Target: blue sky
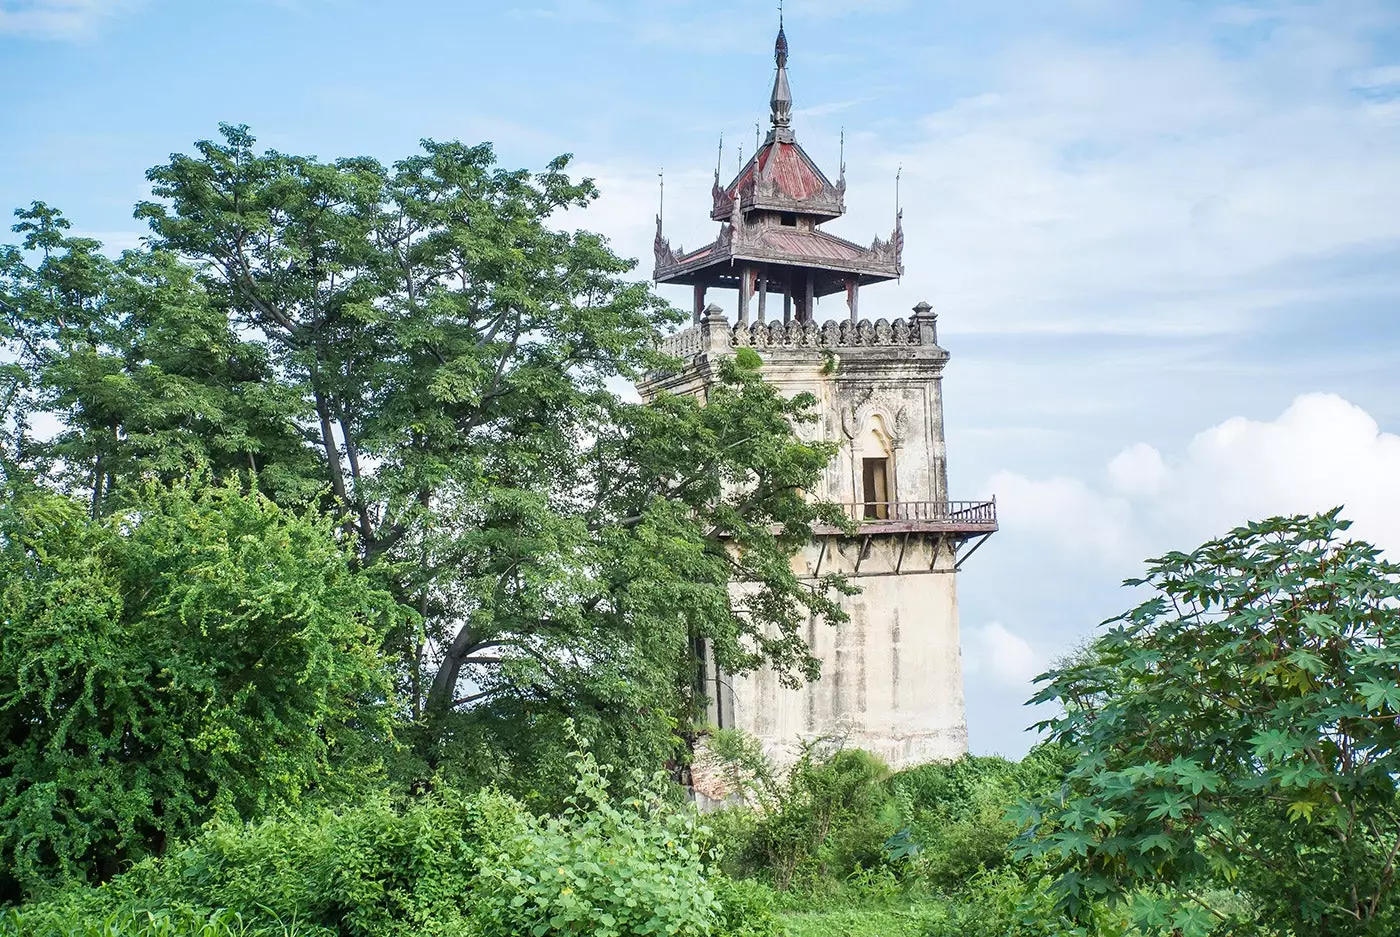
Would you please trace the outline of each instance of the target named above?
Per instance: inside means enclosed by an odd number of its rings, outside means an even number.
[[[788,0],[787,17],[797,138],[833,173],[844,128],[850,213],[830,227],[860,242],[890,229],[897,168],[906,222],[905,278],[862,294],[863,314],[896,316],[925,298],[940,312],[940,338],[953,354],[945,385],[953,496],[999,495],[1004,528],[967,566],[959,583],[972,748],[1016,754],[1027,748],[1029,677],[1131,601],[1116,584],[1156,551],[1186,547],[1251,516],[1345,504],[1363,536],[1400,549],[1400,14],[1395,2],[1320,0],[1305,2]],[[0,64],[11,85],[0,101],[0,208],[43,199],[64,208],[80,231],[124,248],[141,235],[130,206],[146,194],[143,171],[215,132],[218,121],[247,123],[267,147],[328,157],[368,154],[388,161],[410,154],[421,137],[493,140],[504,165],[536,167],[564,151],[600,183],[604,198],[574,221],[609,235],[622,253],[649,260],[658,169],[665,167],[668,235],[687,245],[709,240],[708,191],[721,130],[728,174],[766,119],[775,11],[767,0],[526,0],[520,3],[336,0],[0,0]]]

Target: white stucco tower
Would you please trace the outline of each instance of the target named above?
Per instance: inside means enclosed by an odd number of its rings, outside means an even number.
[[[692,286],[695,293],[692,327],[665,339],[665,349],[684,363],[676,373],[649,377],[640,390],[702,395],[716,374],[718,358],[750,346],[764,359],[763,376],[789,395],[809,391],[819,402],[821,419],[800,432],[842,444],[816,495],[843,505],[857,525],[854,536],[835,528],[821,530],[794,561],[804,575],[844,572],[861,591],[843,601],[850,620],[838,628],[812,624],[806,639],[822,663],[822,678],[797,690],[786,688],[768,671],[733,678],[709,671],[704,678],[713,723],[745,729],[781,757],[798,739],[840,734],[851,744],[880,754],[895,768],[967,752],[955,574],[965,559],[997,528],[995,503],[949,500],[942,397],[943,374],[949,355],[937,342],[936,316],[925,302],[907,319],[869,321],[858,316],[860,288],[900,276],[903,237],[898,217],[892,238],[861,246],[819,228],[844,213],[844,168],[833,185],[798,144],[791,129],[786,37],[780,28],[776,48],[777,73],[772,94],[772,127],[766,140],[728,187],[715,180],[711,217],[721,224],[718,239],[694,252],[673,251],[657,224],[655,281]],[[812,315],[817,297],[844,293],[847,302],[842,319],[817,323]],[[738,306],[732,321],[718,305],[705,305],[708,289],[736,289]]]

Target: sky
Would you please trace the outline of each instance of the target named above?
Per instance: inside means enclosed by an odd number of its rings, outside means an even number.
[[[1164,550],[1187,549],[1250,518],[1344,506],[1358,536],[1400,551],[1400,2],[1381,0],[1216,3],[1198,0],[788,0],[785,13],[797,139],[833,175],[844,133],[848,214],[827,228],[864,244],[893,226],[897,172],[905,233],[904,278],[862,292],[862,315],[896,317],[925,299],[939,312],[939,340],[952,354],[944,382],[952,498],[997,496],[1002,529],[966,565],[958,581],[971,750],[1017,756],[1032,744],[1031,679],[1135,601],[1119,584]],[[0,69],[11,85],[0,99],[0,209],[46,200],[116,251],[142,236],[130,208],[148,194],[143,171],[217,133],[219,121],[248,124],[263,146],[326,158],[365,154],[389,161],[413,154],[421,138],[492,141],[503,165],[539,168],[558,153],[574,153],[574,171],[596,178],[603,197],[566,223],[602,232],[647,275],[661,171],[670,242],[696,246],[713,238],[708,192],[723,132],[722,172],[732,176],[767,116],[777,9],[766,0],[396,0],[0,0]],[[684,307],[684,289],[663,293]]]

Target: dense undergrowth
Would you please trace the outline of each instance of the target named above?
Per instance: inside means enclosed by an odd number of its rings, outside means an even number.
[[[726,902],[724,879],[714,868],[714,855],[695,813],[666,805],[659,784],[641,784],[645,794],[613,800],[594,758],[577,754],[578,783],[575,794],[557,816],[537,818],[516,799],[490,790],[468,795],[440,791],[399,803],[380,797],[350,808],[291,815],[247,825],[215,822],[201,835],[160,859],[147,859],[99,888],[75,888],[10,912],[0,922],[0,935],[33,937],[84,935],[159,937],[273,937],[408,937],[414,935],[588,934],[592,935],[745,933],[726,922],[746,901],[742,894]]]
[[[894,774],[866,752],[812,746],[788,772],[751,759],[733,765],[736,782],[757,805],[731,807],[703,816],[669,796],[660,778],[613,785],[588,752],[575,754],[576,790],[563,812],[537,817],[519,800],[493,790],[467,794],[439,791],[407,799],[375,797],[351,807],[290,813],[253,824],[217,822],[161,859],[146,859],[99,888],[71,888],[8,912],[0,921],[2,937],[408,937],[414,935],[664,934],[763,937],[780,934],[1048,935],[1072,932],[1053,910],[1031,868],[1010,864],[1008,847],[1017,830],[1004,816],[1010,801],[1053,784],[1063,762],[1054,750],[1039,750],[1021,762],[971,757]],[[716,748],[753,751],[741,738],[720,736]]]

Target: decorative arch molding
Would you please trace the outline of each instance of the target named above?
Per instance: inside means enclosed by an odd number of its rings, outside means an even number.
[[[873,431],[885,441],[887,454],[893,456],[895,450],[899,448],[903,437],[903,408],[892,414],[884,402],[872,397],[851,409],[847,424],[847,414],[843,414],[843,429],[847,437],[854,441]]]

